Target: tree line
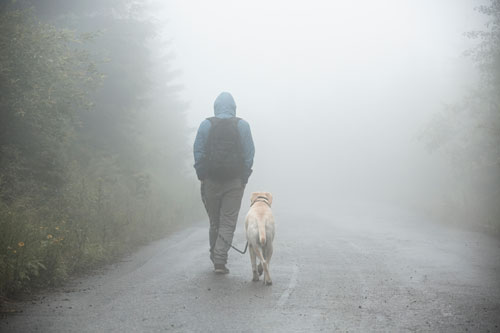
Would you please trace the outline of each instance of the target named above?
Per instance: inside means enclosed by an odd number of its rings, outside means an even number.
[[[151,44],[155,37],[155,26],[142,8],[133,1],[100,1],[27,0],[23,1],[0,1],[0,296],[28,288],[59,283],[74,272],[96,266],[150,240],[157,238],[199,216],[198,194],[192,176],[188,172],[189,144],[187,140],[189,130],[184,117],[186,105],[178,96],[179,87],[172,83],[175,77],[171,69],[168,53],[159,57],[152,52]]]
[[[449,104],[433,120],[424,133],[425,141],[430,151],[445,156],[451,168],[454,186],[449,188],[441,210],[447,218],[493,232],[500,233],[500,40],[500,0],[492,0],[476,8],[487,20],[483,30],[465,32],[465,36],[476,41],[475,46],[464,53],[475,65],[479,74],[479,80],[472,81],[468,92],[462,99]]]

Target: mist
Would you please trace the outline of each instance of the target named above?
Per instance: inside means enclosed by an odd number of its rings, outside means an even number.
[[[246,192],[263,189],[274,192],[277,204],[302,203],[323,205],[340,200],[370,200],[390,202],[419,209],[441,199],[443,187],[448,186],[450,172],[441,156],[429,154],[421,137],[432,116],[460,97],[475,78],[472,63],[464,55],[464,51],[472,46],[474,42],[464,37],[464,32],[481,28],[485,18],[472,9],[478,4],[473,1],[374,1],[342,2],[257,1],[246,3],[229,1],[197,2],[151,2],[158,25],[164,29],[163,37],[170,40],[174,66],[182,72],[177,79],[183,86],[182,96],[189,103],[188,120],[194,130],[204,118],[213,115],[213,101],[220,91],[231,91],[237,103],[237,115],[250,122],[256,147],[254,170]]]
[[[0,0],[0,331],[189,331],[198,332],[283,331],[498,331],[500,292],[500,116],[500,0],[263,1],[91,0]],[[213,116],[216,97],[218,120],[204,121]],[[246,183],[255,145],[252,174]],[[246,121],[235,122],[233,96],[237,115]]]

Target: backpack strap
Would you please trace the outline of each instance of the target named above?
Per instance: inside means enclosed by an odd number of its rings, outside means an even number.
[[[238,121],[242,119],[238,117],[224,118],[220,118],[213,116],[214,117],[209,117],[205,119],[209,121],[213,125],[220,121],[224,119],[230,119],[236,122],[240,122]]]
[[[209,117],[205,119],[209,121],[210,121],[211,125],[213,125],[217,122],[219,118],[215,117]]]

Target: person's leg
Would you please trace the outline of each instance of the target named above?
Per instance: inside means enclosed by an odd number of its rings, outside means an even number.
[[[227,254],[230,248],[232,242],[240,208],[244,190],[244,186],[239,178],[224,183],[223,188],[223,193],[220,207],[219,222],[219,236],[215,244],[214,253],[214,264],[226,264],[228,255]]]
[[[221,185],[213,181],[209,180],[205,180],[202,185],[201,189],[202,195],[202,200],[205,206],[209,219],[210,224],[209,231],[210,258],[214,263],[214,250],[218,234],[220,214],[221,200]]]

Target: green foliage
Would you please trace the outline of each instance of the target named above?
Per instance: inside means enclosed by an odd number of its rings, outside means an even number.
[[[487,30],[479,31],[473,31],[466,33],[468,37],[479,41],[478,45],[474,48],[467,51],[467,54],[473,58],[478,67],[483,78],[483,82],[486,87],[491,87],[500,88],[500,0],[491,0],[489,5],[485,6],[481,6],[477,8],[478,11],[488,16],[490,21],[487,24]],[[498,93],[497,96],[490,96],[493,97],[499,98]]]
[[[88,55],[85,51],[74,49],[74,45],[82,42],[74,33],[62,30],[37,22],[26,12],[15,11],[0,13],[0,79],[2,119],[0,126],[1,158],[0,163],[1,173],[2,199],[11,201],[22,195],[49,195],[64,182],[64,161],[58,158],[60,154],[70,143],[75,116],[78,110],[89,106],[88,95],[99,79],[96,69],[88,60]],[[34,184],[38,184],[36,194],[33,188]]]
[[[153,33],[149,22],[125,10],[118,18],[111,9],[125,9],[124,3],[101,4],[99,15],[86,15],[88,7],[78,3],[73,8],[65,2],[39,1],[54,4],[58,3],[67,11],[58,13],[57,20],[51,24],[39,22],[34,14],[41,12],[37,2],[21,1],[36,6],[31,10],[5,9],[0,13],[0,111],[0,296],[30,287],[61,283],[71,273],[106,262],[141,244],[157,238],[198,217],[198,192],[193,181],[186,179],[187,130],[182,111],[183,106],[168,85],[169,77],[164,77],[163,85],[153,85],[150,74],[154,70],[147,44]]]

